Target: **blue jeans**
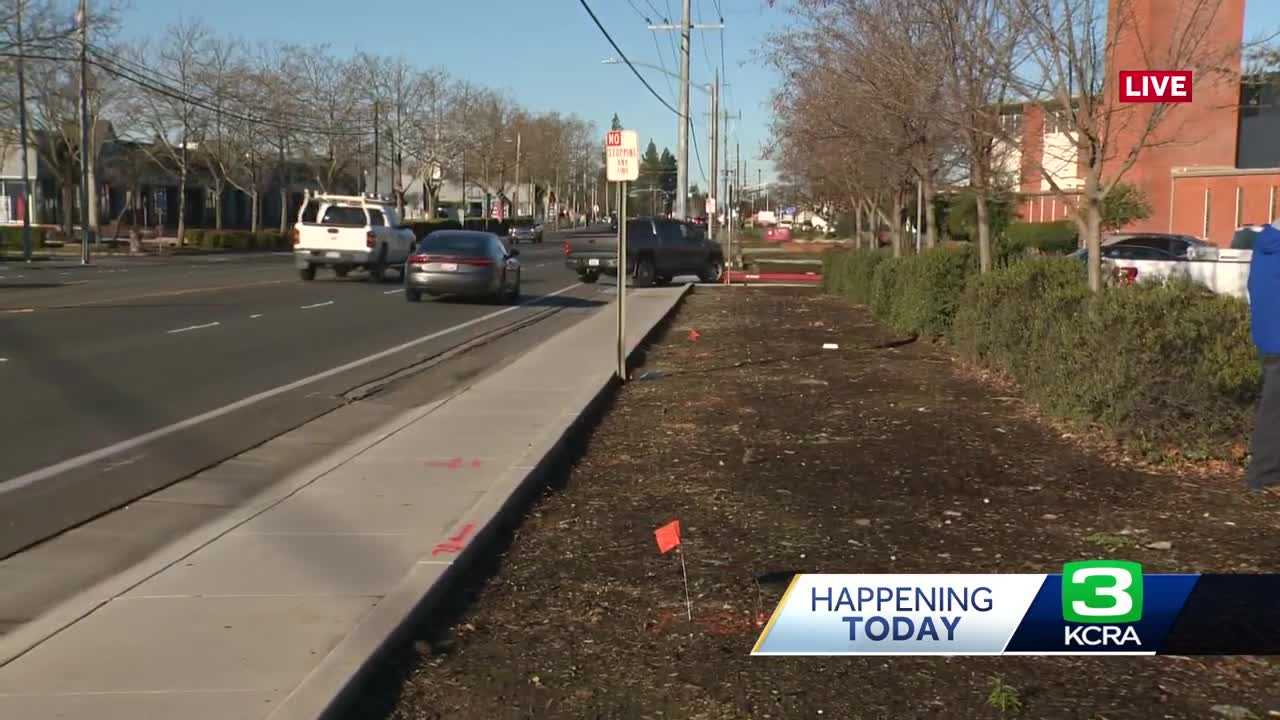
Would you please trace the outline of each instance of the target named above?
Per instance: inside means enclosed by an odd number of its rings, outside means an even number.
[[[1251,443],[1251,460],[1245,477],[1249,487],[1256,490],[1280,484],[1280,356],[1267,356],[1263,362],[1263,386]]]

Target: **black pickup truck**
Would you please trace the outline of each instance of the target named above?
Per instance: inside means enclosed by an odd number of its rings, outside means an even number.
[[[704,230],[692,224],[665,218],[636,218],[627,221],[627,273],[636,286],[644,287],[668,282],[676,276],[696,275],[704,282],[718,282],[724,270],[723,254],[719,244],[707,239]],[[617,274],[617,234],[581,233],[570,236],[565,242],[566,265],[577,272],[582,282],[595,283],[601,274],[613,276]]]

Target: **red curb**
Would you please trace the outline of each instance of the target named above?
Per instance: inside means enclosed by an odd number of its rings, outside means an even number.
[[[807,282],[820,283],[822,279],[821,275],[816,273],[748,273],[740,271],[732,271],[727,274],[730,282],[750,281],[777,282]]]

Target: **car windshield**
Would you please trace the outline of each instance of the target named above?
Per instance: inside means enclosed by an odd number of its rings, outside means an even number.
[[[447,233],[434,233],[423,240],[419,247],[419,252],[473,256],[487,256],[490,245],[490,237],[476,234]]]
[[[1233,249],[1248,250],[1252,250],[1257,236],[1257,231],[1252,228],[1244,228],[1236,231],[1232,238],[1230,247]]]
[[[363,227],[366,223],[365,211],[359,207],[332,205],[325,210],[321,223],[323,225],[346,226]]]

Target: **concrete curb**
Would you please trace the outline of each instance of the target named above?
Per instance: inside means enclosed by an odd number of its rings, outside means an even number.
[[[406,641],[411,631],[431,614],[466,575],[466,570],[489,551],[504,529],[517,524],[571,440],[591,423],[607,405],[619,383],[612,373],[582,393],[579,410],[564,413],[561,423],[551,426],[532,441],[525,457],[530,463],[510,468],[466,511],[454,529],[453,536],[467,538],[465,547],[450,561],[419,560],[391,593],[385,596],[268,717],[272,720],[309,720],[339,718],[356,701],[382,659]],[[629,358],[634,358],[647,340],[665,325],[693,286],[687,283],[662,315],[629,350]]]
[[[196,529],[177,538],[136,564],[68,598],[37,618],[0,637],[0,668],[163,571],[176,564],[253,518],[265,512],[330,472],[353,459],[404,427],[436,411],[459,394],[455,394],[405,412],[376,429],[300,468],[280,482],[271,485],[245,504]]]

